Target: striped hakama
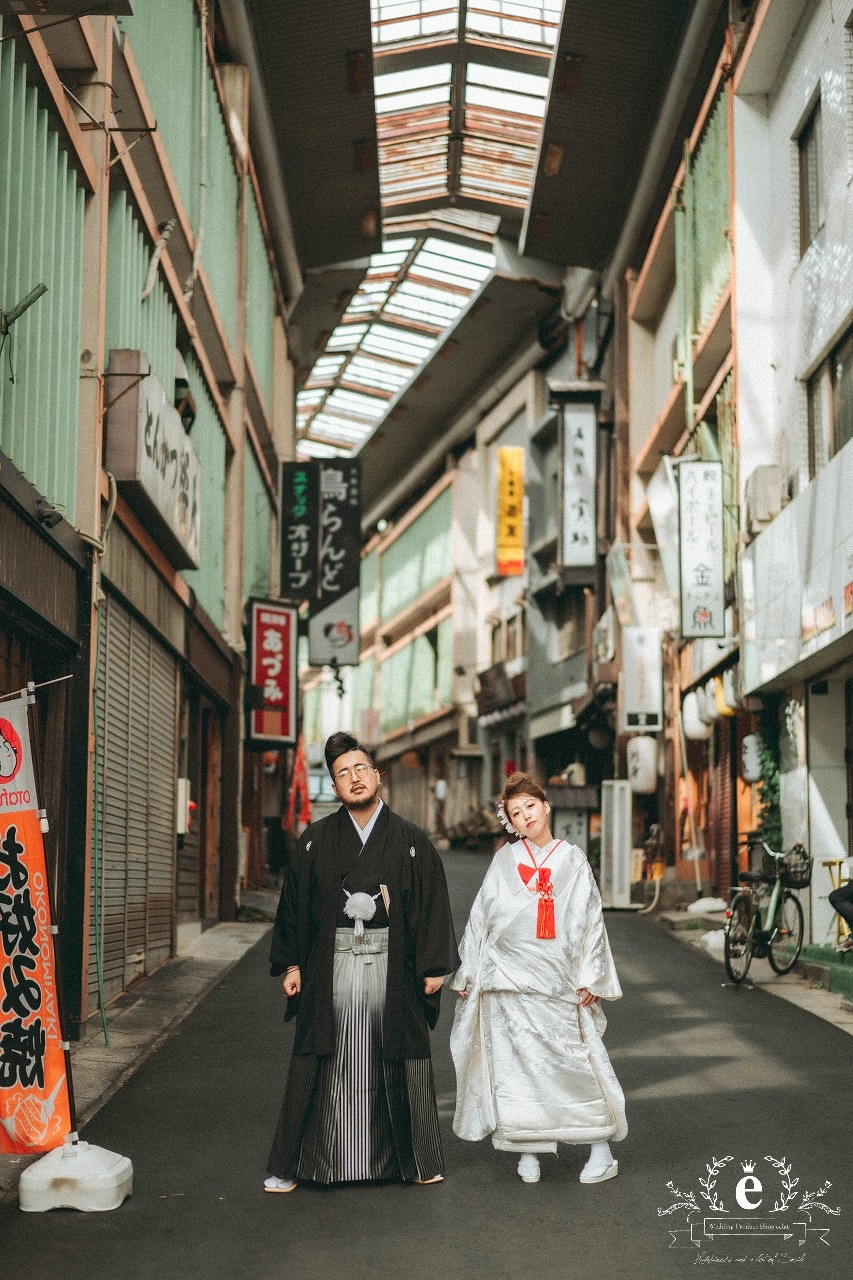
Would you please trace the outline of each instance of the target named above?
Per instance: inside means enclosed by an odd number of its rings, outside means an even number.
[[[355,941],[353,928],[338,928],[335,933],[333,992],[334,1050],[330,1056],[294,1055],[276,1136],[267,1169],[274,1176],[322,1184],[396,1179],[427,1180],[444,1171],[430,1058],[383,1061],[382,1028],[388,965],[388,929],[366,930],[360,943]]]

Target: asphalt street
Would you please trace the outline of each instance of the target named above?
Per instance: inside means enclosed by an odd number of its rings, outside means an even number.
[[[609,1006],[606,1042],[627,1097],[630,1135],[617,1149],[620,1177],[598,1186],[582,1187],[577,1179],[589,1149],[561,1148],[559,1157],[544,1157],[541,1183],[522,1185],[509,1155],[453,1136],[454,1074],[447,1045],[454,1005],[447,997],[432,1044],[447,1168],[445,1183],[426,1187],[395,1185],[298,1190],[287,1197],[262,1194],[264,1167],[283,1091],[292,1032],[283,1025],[279,983],[267,977],[266,940],[254,948],[95,1116],[82,1136],[132,1158],[135,1172],[134,1196],[114,1213],[84,1215],[71,1211],[25,1216],[11,1203],[0,1208],[0,1275],[35,1280],[262,1280],[388,1277],[393,1280],[625,1277],[660,1280],[697,1273],[713,1276],[763,1275],[787,1266],[810,1280],[833,1280],[850,1274],[853,1211],[851,1041],[841,1030],[761,991],[727,987],[721,967],[643,918],[611,912],[606,919],[626,998]],[[445,854],[458,930],[488,863],[483,855]],[[837,1213],[799,1211],[804,1192],[819,1192],[826,1182],[833,1184],[815,1199]],[[711,1238],[701,1230],[715,1204],[727,1226]],[[754,1177],[742,1194],[761,1205],[747,1211],[736,1204],[737,1183]]]

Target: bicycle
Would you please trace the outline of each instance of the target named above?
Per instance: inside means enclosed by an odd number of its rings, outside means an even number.
[[[739,873],[740,887],[736,890],[726,914],[724,930],[724,958],[727,974],[733,983],[740,984],[746,977],[753,957],[767,958],[775,973],[782,975],[792,971],[802,950],[804,927],[803,910],[795,891],[810,885],[813,860],[801,843],[796,843],[788,853],[774,851],[760,838],[750,837],[747,842],[750,848],[761,847],[763,868]]]

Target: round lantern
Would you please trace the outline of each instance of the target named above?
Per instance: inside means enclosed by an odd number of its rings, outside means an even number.
[[[731,668],[723,673],[722,679],[724,700],[729,709],[730,713],[734,714],[738,707],[737,681],[736,678],[736,668]]]
[[[630,738],[627,745],[627,767],[631,790],[635,794],[652,794],[656,792],[658,784],[658,748],[656,739],[646,734]]]
[[[719,718],[720,712],[717,704],[716,687],[716,680],[712,679],[705,685],[706,714],[709,720],[713,721]]]
[[[750,734],[744,737],[741,750],[742,764],[742,777],[745,782],[750,784],[760,782],[762,775],[760,756],[760,742],[758,734]]]
[[[701,719],[697,699],[697,695],[694,690],[685,695],[682,705],[682,713],[685,737],[691,740],[698,741],[709,739],[711,731],[710,725]]]

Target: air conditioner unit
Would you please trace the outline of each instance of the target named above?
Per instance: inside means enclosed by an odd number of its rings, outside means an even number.
[[[631,783],[626,780],[609,780],[601,782],[601,843],[600,888],[604,907],[630,908],[632,833],[632,802]]]
[[[786,486],[781,467],[775,464],[757,466],[747,478],[745,488],[745,509],[746,536],[749,541],[763,531],[782,510],[787,498]]]

